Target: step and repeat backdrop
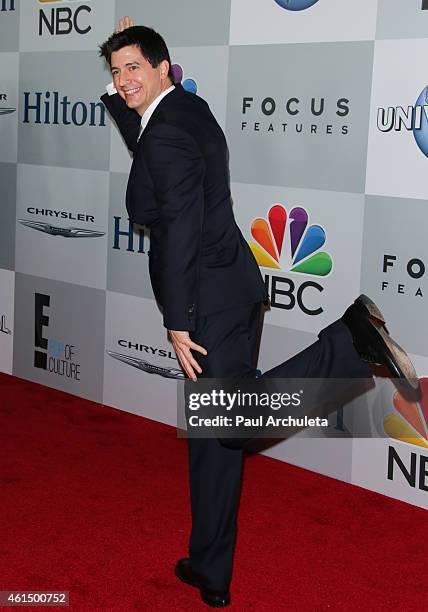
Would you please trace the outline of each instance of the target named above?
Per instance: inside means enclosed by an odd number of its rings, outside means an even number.
[[[0,0],[0,174],[1,196],[0,251],[0,370],[26,379],[166,423],[175,424],[179,367],[165,332],[148,279],[149,236],[143,227],[130,225],[123,201],[131,158],[99,98],[111,76],[96,52],[123,14],[162,32],[170,48],[175,74],[184,87],[206,99],[226,133],[230,150],[232,191],[236,217],[257,258],[271,296],[271,308],[265,317],[259,365],[267,369],[314,342],[320,329],[339,317],[361,291],[371,296],[385,312],[390,330],[413,358],[424,392],[418,405],[405,402],[391,382],[380,378],[371,392],[330,417],[330,427],[323,438],[309,429],[266,450],[268,455],[428,508],[428,342],[427,327],[428,119],[428,0],[419,0],[61,0]],[[277,241],[271,240],[270,221],[279,215],[286,220]]]

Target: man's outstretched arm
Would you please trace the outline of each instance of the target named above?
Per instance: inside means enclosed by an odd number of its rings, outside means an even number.
[[[139,133],[141,122],[141,118],[135,110],[129,108],[117,92],[111,95],[107,93],[100,97],[111,116],[117,125],[122,136],[129,150],[133,153],[135,153],[137,145],[137,140]]]
[[[107,86],[110,91],[102,96],[101,98],[111,116],[117,125],[122,136],[128,148],[131,152],[135,153],[141,122],[141,118],[135,110],[128,108],[125,102],[115,90],[113,84]],[[125,16],[119,20],[115,32],[121,32],[126,29],[134,26],[134,22],[129,17]]]

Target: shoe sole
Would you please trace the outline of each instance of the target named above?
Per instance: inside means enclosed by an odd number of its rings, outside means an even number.
[[[366,295],[362,294],[354,303],[358,306],[362,306],[365,311],[373,318],[385,325],[386,322],[383,314],[375,303]]]
[[[372,321],[371,324],[374,331],[380,335],[390,354],[388,357],[388,366],[391,372],[395,374],[395,377],[400,379],[408,385],[412,391],[417,391],[419,388],[419,383],[416,371],[409,357],[402,347],[394,340],[391,337],[383,326],[376,326]]]
[[[390,361],[390,369],[392,369],[397,373],[397,377],[405,381],[412,391],[419,391],[419,383],[416,371],[410,359],[407,354],[401,346],[391,338],[387,329],[384,315],[373,301],[367,296],[363,294],[355,301],[363,307],[367,314],[381,324],[379,327],[375,322],[371,321],[376,330],[381,336],[393,357]]]

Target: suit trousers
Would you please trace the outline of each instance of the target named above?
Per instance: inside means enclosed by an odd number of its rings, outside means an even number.
[[[192,568],[210,589],[228,589],[231,580],[241,479],[243,451],[226,448],[215,438],[205,439],[189,438],[189,470],[192,525],[189,546],[189,554]],[[216,378],[255,377],[258,341],[263,304],[258,303],[234,308],[222,312],[198,318],[196,329],[191,335],[193,340],[207,349],[207,356],[196,354],[203,371],[202,377]],[[352,336],[344,323],[340,319],[320,332],[316,343],[262,375],[268,378],[367,378],[372,376],[370,368],[361,360],[352,343]]]

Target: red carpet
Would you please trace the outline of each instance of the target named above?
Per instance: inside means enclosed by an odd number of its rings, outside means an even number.
[[[1,480],[2,520],[0,547],[0,590],[70,590],[71,610],[81,611],[184,610],[209,610],[200,603],[198,592],[178,582],[172,573],[175,560],[186,553],[189,519],[185,440],[177,440],[175,429],[6,375],[0,375]],[[378,610],[422,611],[427,609],[428,588],[425,572],[425,539],[428,514],[423,510],[259,455],[247,459],[241,507],[231,610],[277,611]],[[38,606],[24,609],[47,610]]]

